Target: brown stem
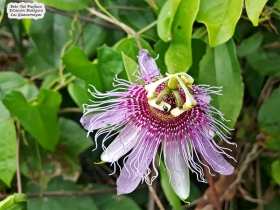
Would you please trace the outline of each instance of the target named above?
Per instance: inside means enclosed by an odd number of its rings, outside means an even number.
[[[212,189],[214,200],[215,205],[217,210],[222,210],[220,200],[219,202],[219,198],[216,190],[215,187],[211,174],[209,172],[209,168],[205,166],[204,165],[204,170],[207,181],[211,189]],[[203,161],[203,162],[206,166],[206,161],[204,160]]]
[[[16,142],[17,140],[16,155],[16,167],[17,171],[16,169],[17,183],[18,193],[22,193],[22,188],[20,172],[20,164],[19,166],[20,158],[20,123],[17,119],[16,123],[17,137]]]
[[[149,176],[147,176],[146,179],[147,179],[147,183],[149,183],[148,186],[148,188],[151,194],[157,205],[160,210],[164,210],[164,208],[160,200],[152,186],[151,183]]]

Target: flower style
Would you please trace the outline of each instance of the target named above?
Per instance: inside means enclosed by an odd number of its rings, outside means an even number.
[[[149,167],[151,163],[156,173],[150,180],[154,181],[158,174],[155,164],[156,155],[158,150],[163,153],[165,166],[168,171],[171,185],[178,196],[184,200],[189,196],[189,169],[196,174],[199,181],[205,182],[202,164],[206,166],[201,159],[201,155],[215,171],[224,175],[230,175],[235,169],[223,158],[222,154],[233,158],[224,151],[229,149],[220,147],[213,138],[216,134],[222,140],[231,144],[225,134],[230,130],[220,121],[211,116],[217,114],[224,120],[222,113],[210,105],[210,94],[219,94],[221,88],[204,85],[193,85],[194,79],[186,73],[167,74],[163,78],[155,62],[147,50],[140,50],[138,57],[140,72],[138,83],[134,83],[121,79],[115,78],[115,90],[104,93],[100,92],[93,87],[94,91],[90,93],[103,101],[93,101],[91,105],[84,104],[84,114],[80,121],[88,132],[99,129],[95,136],[95,142],[97,146],[97,138],[102,134],[106,134],[102,141],[103,153],[100,160],[112,163],[116,167],[117,162],[122,156],[126,155],[124,159],[124,166],[117,181],[117,194],[126,194],[132,192],[142,180],[147,182],[147,177],[151,171]],[[117,133],[118,137],[106,148],[104,142]],[[145,82],[143,86],[139,81]]]

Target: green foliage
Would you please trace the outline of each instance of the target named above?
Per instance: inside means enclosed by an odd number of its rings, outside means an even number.
[[[264,6],[268,0],[245,0],[245,2],[247,14],[249,18],[253,24],[254,26],[258,26],[259,22],[259,17],[262,11]]]
[[[27,199],[25,195],[25,194],[14,193],[16,194],[8,196],[5,200],[4,200],[0,202],[0,210],[27,210]]]
[[[28,102],[22,93],[14,90],[5,95],[3,102],[10,112],[18,118],[27,131],[31,133],[42,146],[47,149],[54,151],[58,141],[59,133],[59,128],[56,116],[58,110],[61,102],[61,97],[59,93],[44,89],[41,89],[36,99],[30,102]]]
[[[55,8],[64,10],[69,11],[73,11],[85,9],[89,5],[91,1],[89,0],[62,0],[58,1],[54,0],[38,0],[37,2],[43,3],[48,6],[54,7]]]
[[[189,1],[182,1],[179,6],[175,18],[173,22],[172,31],[172,39],[169,47],[165,55],[165,60],[169,73],[183,72],[187,72],[192,64],[192,57],[191,44],[192,30],[193,24],[199,8],[199,0],[193,0]]]
[[[235,48],[232,40],[230,40],[226,43],[213,48],[208,47],[204,56],[200,63],[199,82],[203,84],[209,84],[213,86],[223,87],[222,91],[223,97],[216,95],[212,97],[213,99],[212,103],[216,107],[222,112],[229,121],[224,123],[230,127],[234,126],[242,106],[243,94],[243,87],[241,75],[241,72],[235,52]]]
[[[226,42],[233,36],[236,24],[239,19],[241,15],[243,2],[242,0],[218,0],[214,1],[204,0],[200,0],[200,6],[199,11],[196,19],[197,21],[205,24],[207,28],[209,36],[209,45],[212,47],[217,46]]]

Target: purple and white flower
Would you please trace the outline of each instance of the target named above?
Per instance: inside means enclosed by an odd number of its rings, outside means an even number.
[[[95,89],[91,94],[102,101],[92,101],[91,105],[84,104],[84,114],[80,121],[89,132],[99,129],[95,136],[95,144],[100,135],[104,134],[102,145],[104,151],[101,157],[102,161],[111,163],[116,167],[120,158],[124,156],[124,164],[117,182],[117,194],[126,194],[133,191],[141,181],[146,181],[151,171],[150,164],[157,174],[151,178],[152,182],[158,175],[155,161],[157,152],[163,155],[164,162],[169,175],[171,185],[178,196],[184,200],[189,196],[189,169],[196,174],[199,181],[205,182],[202,157],[206,160],[213,170],[224,175],[230,175],[235,169],[224,159],[223,155],[233,158],[224,151],[229,149],[220,147],[213,139],[215,135],[227,143],[234,144],[228,141],[229,128],[212,116],[216,114],[224,120],[222,113],[210,105],[211,94],[220,94],[221,89],[217,87],[211,87],[207,85],[193,85],[194,80],[190,75],[183,73],[161,75],[155,61],[147,50],[140,50],[138,58],[140,69],[139,81],[142,80],[144,85],[140,83],[134,83],[121,79],[115,79],[114,90],[102,93]],[[109,138],[118,134],[114,141],[106,148],[104,144]]]

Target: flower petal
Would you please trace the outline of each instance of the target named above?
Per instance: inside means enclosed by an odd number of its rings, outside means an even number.
[[[158,149],[158,144],[152,139],[148,139],[150,140],[143,140],[139,142],[139,143],[133,150],[129,156],[127,161],[122,169],[119,177],[117,180],[117,193],[118,195],[123,194],[127,194],[133,191],[138,186],[140,182],[144,177],[145,172],[149,169],[149,166],[152,161],[155,157],[157,149]]]
[[[116,138],[108,147],[103,153],[101,156],[101,160],[107,162],[113,162],[118,161],[118,159],[130,151],[141,138],[142,136],[143,135],[139,134],[140,128],[136,129],[132,126],[126,126],[120,133]]]
[[[195,148],[200,152],[205,159],[215,171],[223,175],[229,175],[233,173],[234,169],[234,167],[226,161],[220,152],[214,149],[210,139],[201,138],[201,140],[197,139],[194,142],[193,140]],[[200,143],[197,142],[200,141]]]
[[[196,98],[199,99],[199,102],[197,102],[201,105],[209,104],[211,100],[211,97],[209,95],[203,94],[200,94],[196,95]]]
[[[169,172],[170,180],[171,185],[176,194],[183,200],[186,200],[189,196],[190,190],[189,169],[184,159],[181,149],[179,145],[175,145],[173,142],[169,142],[164,144],[164,148],[165,162],[167,168]]]
[[[159,76],[160,74],[160,72],[156,64],[155,59],[152,58],[148,50],[143,49],[139,51],[138,60],[138,61],[140,68],[142,77],[146,78],[147,79],[152,77]]]
[[[130,114],[126,111],[128,110],[111,110],[106,112],[97,114],[85,115],[82,117],[80,121],[83,126],[86,130],[92,131],[110,125],[118,124],[119,123],[123,120],[129,117]]]

